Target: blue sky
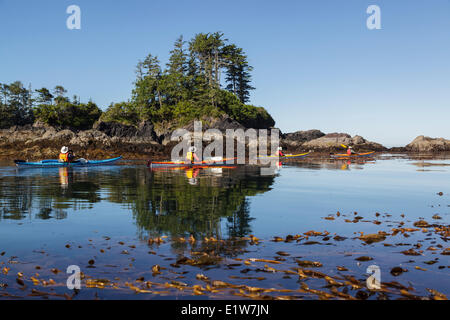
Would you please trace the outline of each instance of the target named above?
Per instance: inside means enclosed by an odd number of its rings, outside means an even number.
[[[25,85],[32,84],[33,88],[50,87],[61,84],[68,89],[70,95],[77,94],[85,101],[91,98],[103,109],[112,102],[127,100],[130,96],[136,63],[149,53],[156,54],[164,64],[175,40],[181,33],[187,39],[200,32],[222,31],[230,41],[245,49],[254,68],[253,77],[255,89],[250,103],[265,107],[273,116],[279,128],[284,132],[316,128],[326,132],[346,132],[360,135],[388,146],[404,145],[420,134],[450,138],[450,0],[421,1],[309,0],[266,1],[262,0],[190,0],[144,1],[70,0],[42,0],[38,1],[0,0],[0,82],[22,81]],[[381,8],[381,30],[368,30],[366,26],[367,6],[375,4]],[[81,7],[81,30],[66,29],[67,8],[71,3]]]

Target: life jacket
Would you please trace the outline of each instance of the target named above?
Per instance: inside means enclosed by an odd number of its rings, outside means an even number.
[[[278,152],[278,154],[280,157],[284,157],[284,155],[280,149]]]
[[[59,160],[63,162],[68,162],[69,160],[68,153],[60,153],[59,156]]]
[[[349,155],[349,157],[352,153],[352,151],[349,147],[347,150],[347,155]]]
[[[187,152],[186,159],[187,160],[193,162],[194,160],[194,153],[192,152]]]

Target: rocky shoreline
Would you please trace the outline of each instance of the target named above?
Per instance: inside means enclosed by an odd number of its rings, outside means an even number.
[[[169,157],[171,149],[174,143],[169,140],[174,129],[169,126],[157,128],[149,121],[140,123],[137,127],[125,125],[114,122],[97,122],[92,129],[80,131],[50,127],[40,123],[26,126],[17,126],[0,130],[0,159],[5,160],[21,159],[34,160],[49,158],[57,158],[61,145],[68,145],[73,149],[77,156],[91,159],[112,157],[119,154],[128,159],[161,159]],[[404,147],[398,147],[389,149],[378,143],[369,141],[359,135],[351,136],[345,133],[330,133],[326,134],[318,130],[309,130],[290,133],[280,133],[281,145],[286,152],[291,153],[306,151],[312,151],[318,155],[344,151],[341,145],[351,145],[359,152],[369,151],[386,152],[431,153],[450,152],[450,140],[420,136]],[[228,117],[202,119],[203,130],[213,128],[223,131],[227,129],[247,129],[238,122]],[[193,122],[182,127],[189,131],[193,131]]]

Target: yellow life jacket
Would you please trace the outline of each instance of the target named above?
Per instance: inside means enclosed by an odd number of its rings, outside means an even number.
[[[187,160],[193,162],[194,160],[194,153],[192,152],[187,152],[186,159]]]
[[[63,162],[67,162],[69,161],[68,154],[69,153],[60,153],[59,156],[59,160]]]
[[[193,169],[188,169],[190,170],[186,170],[186,177],[189,179],[193,178]]]

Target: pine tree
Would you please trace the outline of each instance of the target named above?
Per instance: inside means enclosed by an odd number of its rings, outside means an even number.
[[[140,115],[144,118],[152,117],[157,113],[158,109],[161,109],[163,105],[161,90],[161,77],[162,79],[160,63],[157,57],[150,54],[143,60],[139,62],[137,66],[137,78],[135,84],[135,88],[133,91],[133,100],[136,104]]]
[[[185,52],[184,47],[185,41],[183,40],[183,36],[180,36],[174,44],[174,49],[170,53],[169,62],[167,65],[167,72],[170,74],[176,74],[185,75],[188,69],[187,55]]]
[[[47,88],[44,87],[40,89],[36,89],[35,92],[37,92],[39,96],[38,97],[36,100],[39,104],[51,104],[52,101],[54,97]]]
[[[251,76],[250,72],[254,69],[248,64],[247,58],[242,49],[234,45],[230,45],[224,48],[224,54],[227,58],[227,64],[226,68],[227,70],[226,81],[228,84],[226,87],[227,90],[235,94],[243,104],[249,101],[250,91],[255,89],[251,84]]]

